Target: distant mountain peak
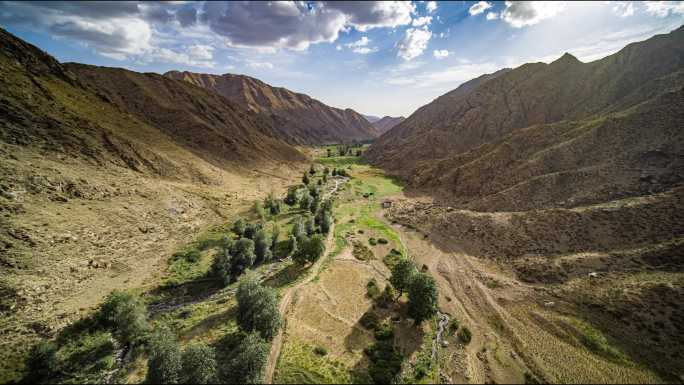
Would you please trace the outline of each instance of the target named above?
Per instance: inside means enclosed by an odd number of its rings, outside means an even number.
[[[578,58],[573,55],[567,52],[566,52],[558,59],[551,63],[551,65],[555,65],[564,64],[566,65],[571,64],[583,64]]]

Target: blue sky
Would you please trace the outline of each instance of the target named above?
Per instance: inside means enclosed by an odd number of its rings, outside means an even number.
[[[416,109],[471,78],[506,67],[515,67],[526,62],[551,62],[567,51],[584,61],[595,60],[615,52],[628,43],[643,40],[660,33],[666,33],[684,24],[684,1],[666,2],[510,2],[478,1],[439,2],[427,1],[401,2],[127,2],[12,2],[0,1],[0,26],[40,47],[60,60],[126,68],[138,71],[162,73],[172,69],[221,74],[229,72],[253,76],[273,85],[305,93],[335,107],[349,107],[366,114],[408,116]]]

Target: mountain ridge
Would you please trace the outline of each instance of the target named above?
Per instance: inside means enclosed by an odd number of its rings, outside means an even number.
[[[205,74],[186,71],[168,71],[164,76],[178,80],[182,80],[208,89],[259,114],[270,120],[282,139],[297,144],[322,144],[373,140],[379,133],[364,116],[349,108],[345,109],[331,107],[305,94],[291,91],[283,87],[274,87],[258,79],[244,75],[227,74],[219,75]]]

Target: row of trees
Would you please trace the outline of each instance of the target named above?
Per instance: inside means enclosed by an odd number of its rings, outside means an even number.
[[[176,335],[166,327],[158,327],[150,338],[147,383],[164,384],[189,383],[194,384],[219,383],[260,383],[269,350],[269,342],[277,333],[282,324],[282,319],[278,311],[276,294],[273,289],[262,286],[254,275],[249,274],[241,280],[236,293],[238,308],[239,341],[236,346],[230,348],[230,352],[217,360],[214,348],[205,344],[197,343],[190,345],[181,351]]]
[[[216,254],[214,260],[212,267],[212,273],[227,285],[235,280],[248,269],[253,266],[270,261],[273,257],[275,248],[280,234],[280,229],[277,224],[273,226],[270,233],[259,223],[249,223],[239,217],[234,223],[232,227],[232,231],[241,238],[235,241],[227,237]]]

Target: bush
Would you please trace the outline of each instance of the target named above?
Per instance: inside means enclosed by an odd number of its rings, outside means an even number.
[[[172,260],[181,260],[181,259],[191,263],[194,263],[200,260],[201,256],[201,252],[198,250],[193,248],[191,249],[185,250],[174,253],[172,257]]]
[[[376,281],[373,277],[367,284],[366,289],[367,287],[367,296],[372,299],[375,299],[379,297],[381,293]]]
[[[100,309],[98,316],[100,323],[104,326],[113,330],[113,333],[122,344],[134,344],[143,339],[149,328],[147,321],[147,311],[145,305],[138,297],[131,294],[119,291],[115,291],[108,295]]]
[[[182,382],[188,384],[207,384],[216,382],[217,368],[214,349],[202,343],[198,343],[187,346],[182,355]]]
[[[369,244],[373,246],[377,245],[377,242],[375,238],[371,237],[370,239],[369,237]]]
[[[146,382],[153,384],[175,384],[180,382],[181,378],[182,362],[180,349],[175,335],[168,328],[162,327],[155,330],[150,340],[149,349],[148,371]]]
[[[368,355],[370,362],[368,371],[375,384],[388,384],[395,383],[396,379],[400,372],[403,359],[402,355],[395,350],[391,341],[387,340],[377,342],[363,351]]]
[[[289,188],[286,196],[284,200],[285,204],[290,205],[288,206],[293,206],[297,204],[299,200],[298,194],[299,188],[298,186],[293,186]]]
[[[302,196],[299,201],[299,208],[303,210],[309,210],[310,207],[313,199],[308,191],[306,191]]]
[[[233,224],[231,229],[236,235],[241,236],[242,236],[244,232],[246,227],[246,223],[244,219],[240,218],[238,218]]]
[[[260,285],[254,275],[251,274],[241,280],[236,293],[238,304],[238,324],[243,331],[248,332],[258,332],[265,340],[271,340],[277,333],[282,323],[282,319],[278,309],[278,301],[274,290]]]
[[[388,240],[384,238],[378,238],[377,242],[381,244],[388,244]]]
[[[384,308],[386,308],[390,306],[394,300],[396,296],[396,292],[392,286],[388,284],[385,288],[380,296],[377,300],[378,305]]]
[[[247,238],[253,240],[254,240],[256,235],[258,231],[262,230],[262,225],[258,223],[253,224],[249,223],[245,226],[245,229],[243,233],[243,238]]]
[[[469,344],[472,338],[472,334],[470,330],[466,327],[465,326],[460,329],[460,330],[457,335],[458,340],[461,342],[466,345]]]
[[[328,354],[327,349],[323,347],[319,346],[318,346],[314,348],[314,353],[320,356],[324,356]]]
[[[379,341],[383,341],[392,339],[394,337],[394,333],[392,327],[388,324],[383,324],[377,328],[376,329],[374,334],[375,338]]]
[[[310,238],[299,241],[298,245],[298,250],[293,256],[294,261],[302,265],[308,262],[313,263],[321,257],[325,251],[325,245],[322,235],[316,234]]]
[[[212,275],[220,279],[222,283],[226,286],[231,283],[231,257],[229,249],[222,249],[216,252],[212,265],[211,270]]]
[[[379,326],[380,322],[380,320],[378,316],[372,311],[368,311],[363,315],[359,321],[360,322],[361,326],[368,330],[374,330]]]
[[[256,234],[254,239],[255,247],[255,257],[256,255],[255,263],[262,263],[270,260],[272,256],[271,244],[271,240],[268,234],[263,230],[259,230]]]
[[[454,335],[459,328],[460,326],[460,324],[458,320],[454,318],[452,318],[449,323],[448,327],[448,331],[449,335]]]
[[[26,363],[26,368],[28,372],[26,379],[27,383],[37,383],[51,378],[56,370],[58,365],[56,355],[58,348],[54,343],[47,341],[41,341],[30,350]]]

